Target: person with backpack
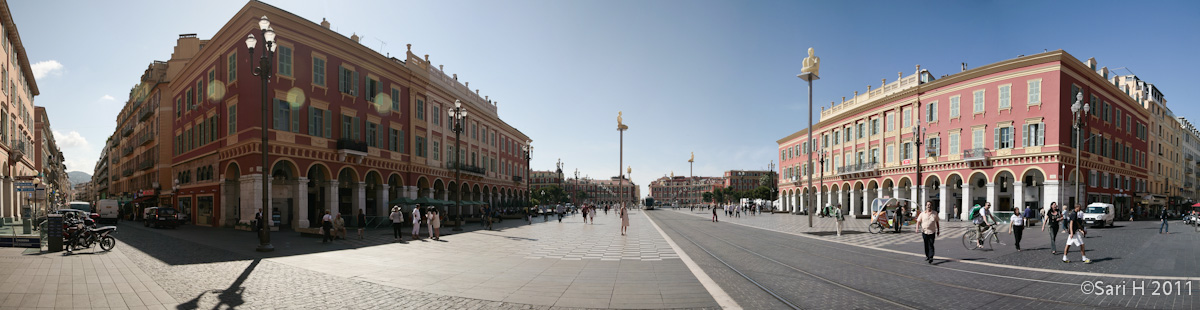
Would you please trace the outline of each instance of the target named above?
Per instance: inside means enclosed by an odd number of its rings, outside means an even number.
[[[834,210],[833,217],[834,215],[836,226],[837,236],[841,237],[843,228],[844,220],[844,216],[841,211],[842,209],[839,204]]]
[[[1070,262],[1067,256],[1072,245],[1076,245],[1079,247],[1083,262],[1087,264],[1091,264],[1091,260],[1086,257],[1085,249],[1083,239],[1083,219],[1078,215],[1082,209],[1082,205],[1076,204],[1074,212],[1066,212],[1066,221],[1069,227],[1068,232],[1069,233],[1062,260],[1065,264]]]
[[[979,207],[979,205],[973,208],[970,215],[970,219],[976,227],[977,233],[977,247],[982,248],[983,244],[984,234],[997,220],[994,215],[990,210],[991,202],[985,202],[983,207]]]

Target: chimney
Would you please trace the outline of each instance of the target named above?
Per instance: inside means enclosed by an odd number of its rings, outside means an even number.
[[[457,74],[453,74],[453,78],[456,82],[458,79]]]
[[[319,24],[323,27],[327,29],[330,29],[330,23],[324,18],[323,18],[321,23]]]
[[[443,67],[444,69],[443,65],[439,65],[439,69],[440,71],[444,71]]]
[[[962,62],[961,65],[961,71],[964,72],[966,71],[968,67],[967,64],[968,63]]]
[[[424,57],[426,63],[429,63],[429,55],[427,54],[425,54]]]
[[[359,42],[360,42],[360,37],[355,34],[357,33],[355,33],[350,37],[352,41]]]
[[[407,48],[407,51],[410,52],[411,52],[411,45],[413,44],[406,44]]]

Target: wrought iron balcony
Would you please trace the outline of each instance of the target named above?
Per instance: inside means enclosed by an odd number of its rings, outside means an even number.
[[[144,121],[154,114],[155,109],[149,106],[147,106],[142,108],[139,114],[139,121]]]
[[[1193,174],[1193,168],[1189,167],[1185,167],[1185,173],[1188,174]]]
[[[513,181],[518,183],[522,181],[522,177],[520,176],[512,176]]]
[[[1194,159],[1193,155],[1189,153],[1190,154],[1185,154],[1185,160],[1188,161],[1193,161]]]
[[[156,163],[152,160],[147,160],[142,162],[138,164],[138,170],[147,170],[154,167]]]
[[[871,162],[873,163],[862,163],[858,164],[839,167],[837,170],[837,174],[840,175],[860,173],[875,172],[879,169],[877,163]]]
[[[986,161],[988,158],[988,150],[985,148],[975,148],[963,150],[962,156],[964,160],[969,161]]]
[[[124,136],[126,137],[132,134],[133,132],[133,127],[131,126],[126,126],[122,131],[122,136]]]
[[[351,139],[346,138],[338,139],[336,144],[339,151],[346,150],[355,151],[363,153],[367,153],[368,147],[367,143],[363,141],[358,141]]]
[[[132,175],[134,171],[133,169],[124,169],[122,175],[127,177]]]
[[[481,167],[472,165],[450,162],[446,164],[448,169],[454,169],[458,168],[462,171],[469,172],[482,175],[486,174],[486,171]]]

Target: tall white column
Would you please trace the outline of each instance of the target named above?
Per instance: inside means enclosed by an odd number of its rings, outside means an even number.
[[[941,199],[937,199],[937,215],[938,219],[949,220],[949,217],[947,217],[946,202],[950,199],[948,187],[945,183],[940,186],[937,186],[937,197]]]
[[[994,182],[986,183],[986,201],[992,203],[991,211],[995,211],[997,207],[996,201],[998,201],[998,198]]]
[[[355,217],[361,212],[364,212],[366,208],[366,191],[365,182],[355,182],[353,192],[353,200],[355,204],[352,210],[360,212],[355,212],[351,211],[351,214],[348,216]]]
[[[308,228],[311,224],[308,219],[308,185],[310,181],[306,178],[300,176],[297,180],[296,202],[297,200],[297,214],[298,222],[297,227],[302,228]]]
[[[923,203],[924,199],[922,198],[918,192],[918,187],[914,185],[910,185],[909,189],[910,193],[910,199],[912,199],[914,204],[919,207],[923,207]]]
[[[861,190],[853,190],[853,188],[850,192],[850,205],[849,215],[854,215],[860,213],[859,209],[861,208],[862,192]]]
[[[261,208],[262,190],[262,174],[251,174],[242,176],[239,181],[240,189],[241,206],[240,215],[240,223],[249,223],[254,220],[256,212]]]
[[[827,204],[824,193],[819,191],[815,191],[813,194],[815,195],[815,201],[816,205],[814,207],[814,212],[820,212],[821,208],[822,208]]]
[[[389,209],[388,203],[389,199],[389,184],[381,184],[377,192],[377,197],[378,211],[382,214],[375,214],[378,216],[386,216]]]
[[[1013,196],[1014,212],[1018,208],[1023,208],[1023,200],[1024,202],[1023,193],[1023,184],[1017,181],[1013,181]]]
[[[339,200],[339,190],[338,192],[339,181],[335,180],[329,180],[327,187],[328,193],[326,197],[327,201],[325,211],[331,214],[335,213],[338,209]]]
[[[964,182],[961,186],[962,197],[962,201],[960,209],[959,219],[963,219],[964,220],[968,218],[968,214],[973,207],[971,203],[972,195],[971,191],[971,187],[969,183]]]
[[[892,189],[892,197],[895,198],[900,198],[900,189],[898,186],[894,186]]]
[[[871,194],[871,190],[865,188],[862,192],[862,203],[859,209],[858,215],[868,215],[870,211],[871,205],[873,198]]]
[[[1051,203],[1056,203],[1061,204],[1059,200],[1062,193],[1061,192],[1060,181],[1056,180],[1044,181],[1044,193],[1041,199],[1043,203],[1041,207],[1042,208],[1041,212],[1044,212],[1050,209],[1049,208]]]

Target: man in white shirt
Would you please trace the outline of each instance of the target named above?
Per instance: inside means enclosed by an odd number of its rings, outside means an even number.
[[[412,232],[412,240],[420,240],[419,235],[421,215],[420,211],[421,207],[420,205],[416,205],[413,209],[412,214],[413,231]]]
[[[403,220],[403,216],[401,212],[399,206],[393,206],[389,217],[392,223],[394,234],[394,241],[400,241],[401,235],[401,229]]]
[[[332,241],[333,218],[330,213],[330,211],[326,210],[325,214],[322,219],[322,227],[324,231],[324,236],[323,243]]]

